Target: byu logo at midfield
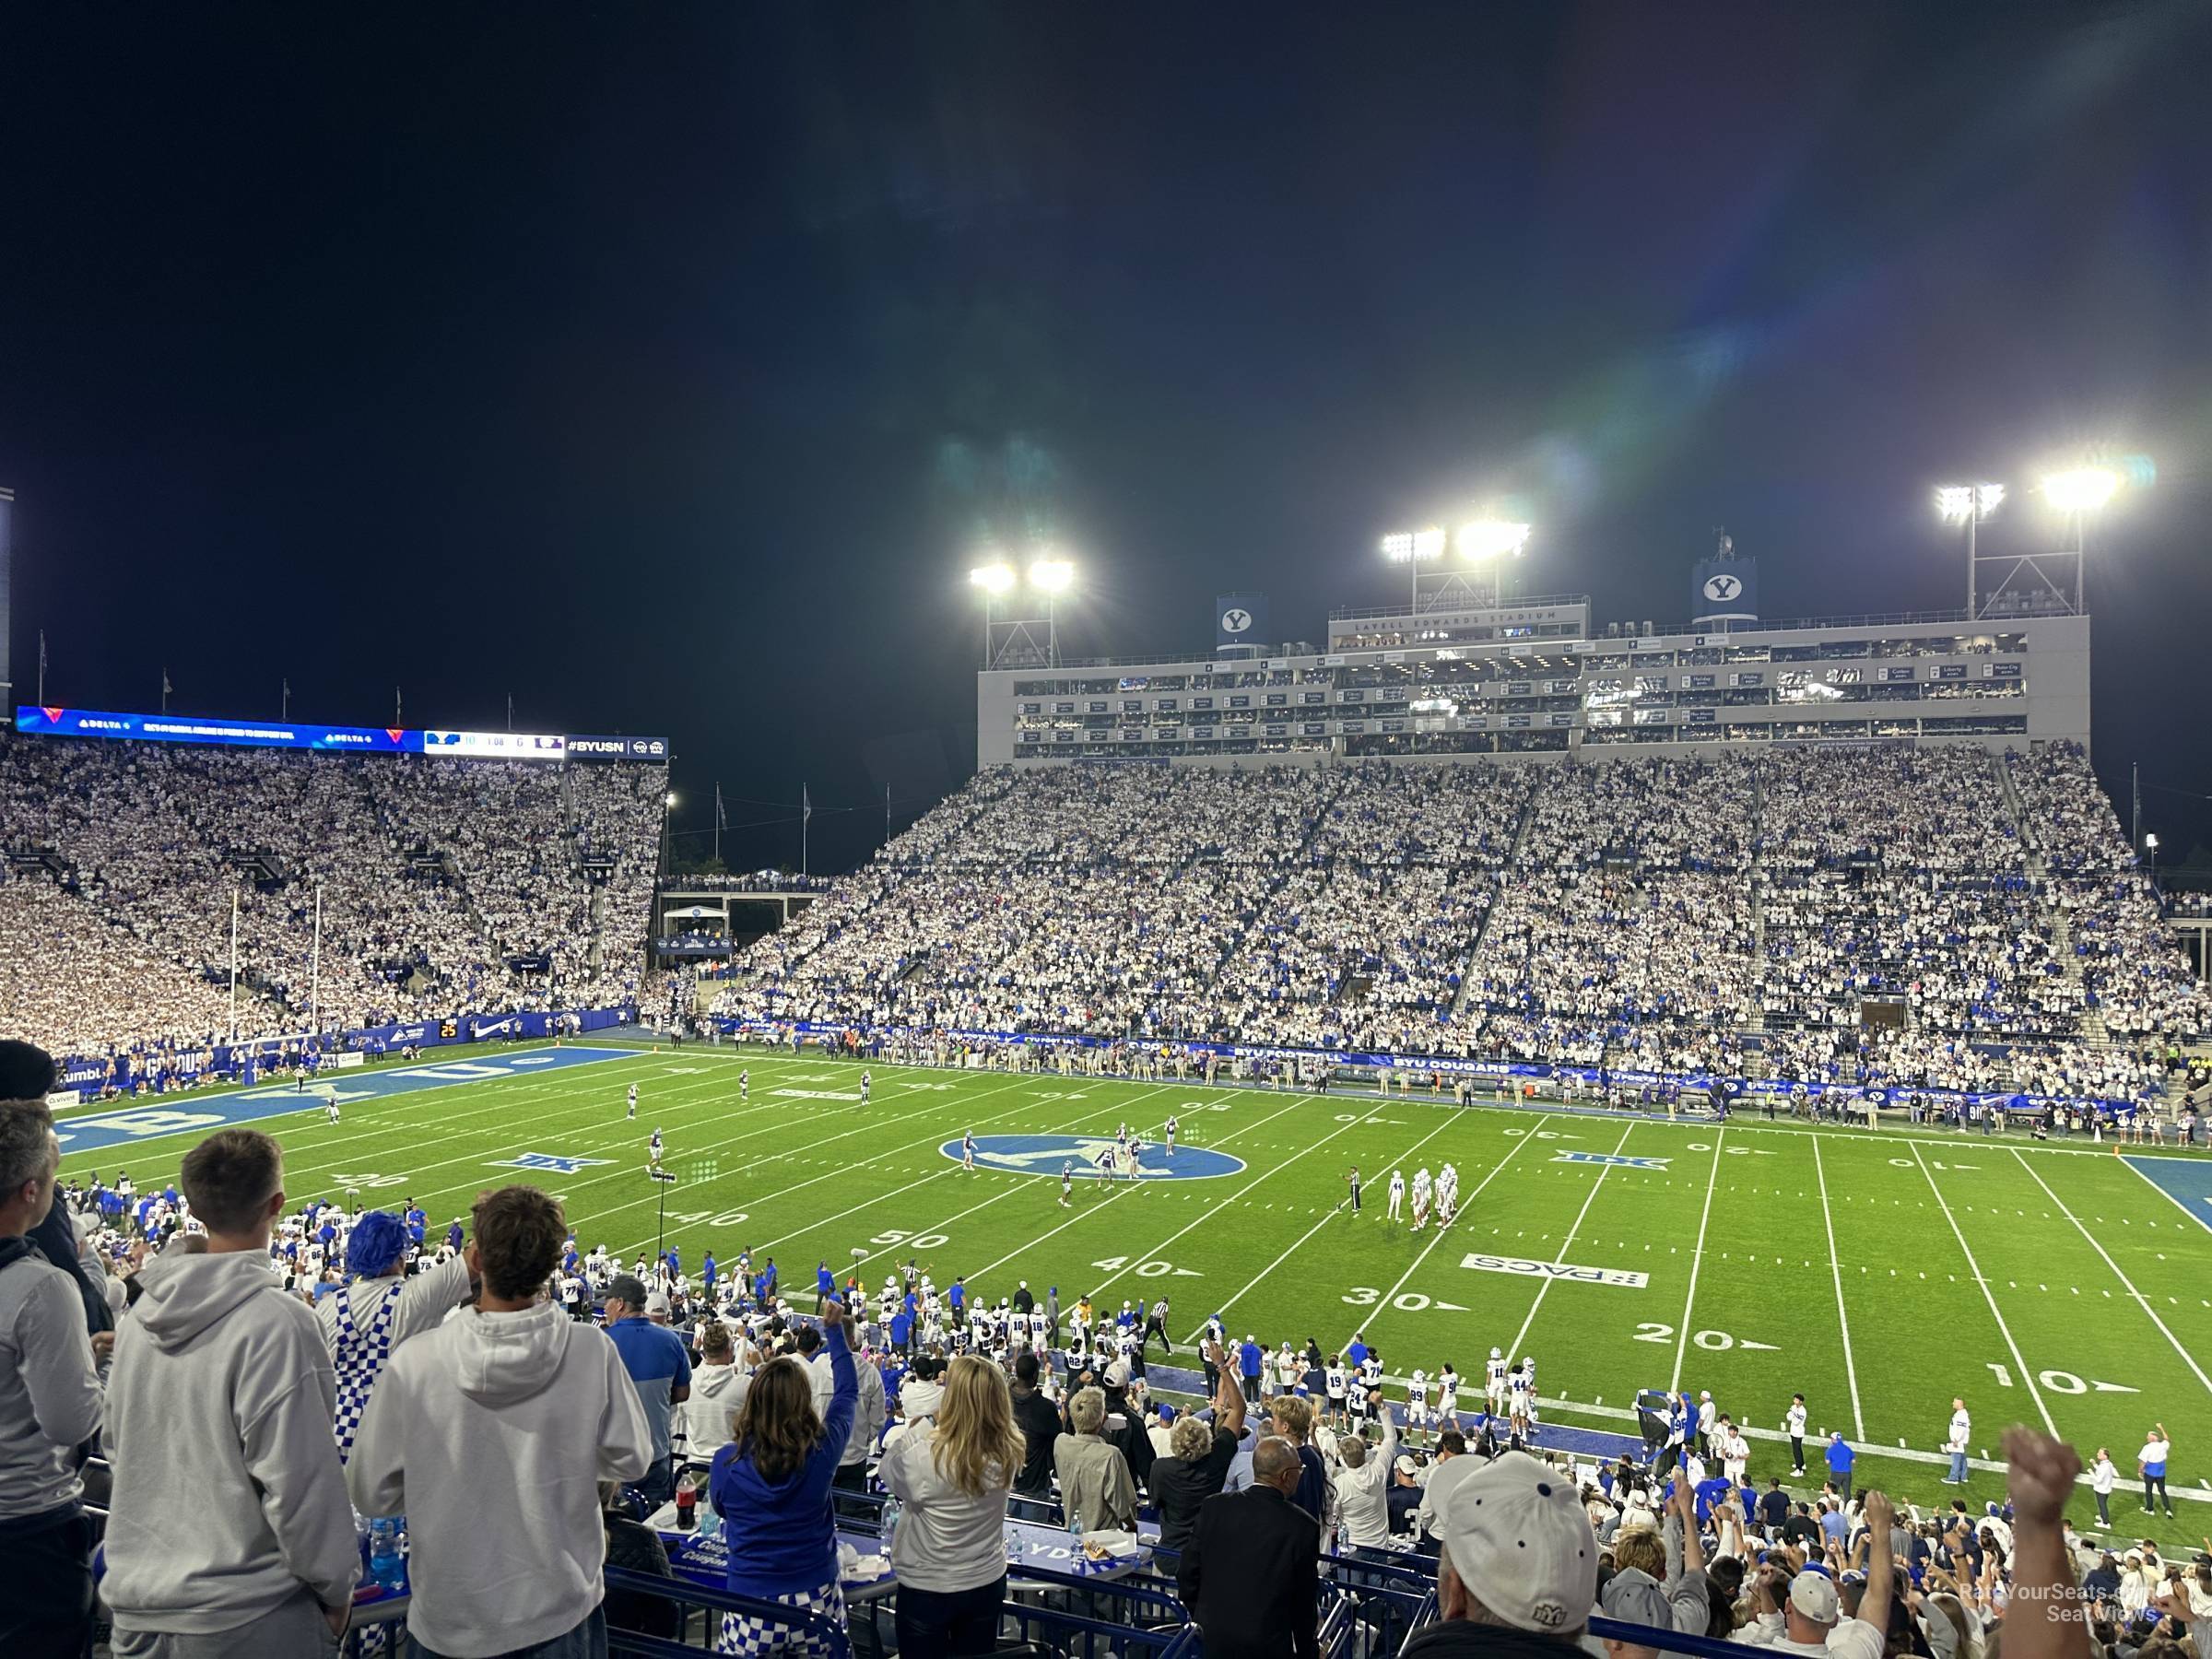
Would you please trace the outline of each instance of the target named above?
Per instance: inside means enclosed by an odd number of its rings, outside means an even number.
[[[1669,1164],[1669,1157],[1641,1157],[1561,1149],[1554,1154],[1553,1161],[1566,1163],[1598,1164],[1613,1167],[1665,1170]]]
[[[1725,573],[1716,573],[1709,578],[1703,585],[1703,594],[1707,599],[1717,602],[1732,601],[1740,595],[1744,585],[1738,577]]]
[[[977,1165],[1002,1171],[1057,1177],[1064,1166],[1072,1164],[1075,1176],[1095,1178],[1106,1174],[1100,1159],[1112,1160],[1116,1143],[1110,1137],[1056,1135],[998,1135],[975,1137]],[[1247,1167],[1241,1159],[1207,1148],[1179,1146],[1171,1160],[1163,1145],[1147,1141],[1136,1171],[1142,1179],[1201,1179],[1234,1174]],[[942,1154],[958,1161],[963,1157],[963,1142],[957,1137],[943,1144]]]

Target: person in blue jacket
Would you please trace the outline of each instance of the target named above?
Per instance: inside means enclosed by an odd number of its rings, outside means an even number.
[[[842,1630],[845,1624],[830,1489],[856,1414],[858,1383],[844,1306],[834,1297],[824,1305],[822,1325],[834,1388],[826,1416],[817,1415],[808,1371],[789,1355],[771,1360],[756,1374],[733,1424],[731,1441],[716,1453],[710,1473],[710,1498],[724,1523],[728,1554],[726,1588],[734,1594],[771,1601],[822,1617]],[[756,1616],[724,1613],[718,1652],[753,1653],[773,1649],[815,1659],[841,1659],[841,1653],[818,1632],[781,1627]]]
[[[817,1310],[818,1317],[829,1301],[836,1298],[837,1288],[834,1276],[829,1268],[825,1260],[818,1260],[816,1283],[818,1306]]]
[[[1855,1461],[1855,1452],[1844,1440],[1841,1430],[1832,1431],[1826,1455],[1831,1482],[1842,1499],[1848,1502],[1853,1491],[1853,1471]]]

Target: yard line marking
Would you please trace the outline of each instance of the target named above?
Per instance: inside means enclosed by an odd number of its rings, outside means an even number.
[[[925,1234],[947,1232],[952,1224],[981,1209],[1020,1192],[1035,1189],[1036,1177],[1017,1177],[989,1197],[920,1230]],[[1101,1121],[1106,1115],[1116,1115],[1126,1111],[1133,1101],[1125,1100],[1112,1108],[1102,1106],[1098,1112],[1079,1113],[1058,1132],[1066,1133],[1076,1124],[1091,1121]],[[900,1246],[890,1246],[866,1256],[854,1258],[850,1265],[854,1269],[885,1254],[894,1253]],[[1157,1092],[1159,1088],[1174,1087],[1171,1084],[1147,1086],[1147,1092]],[[946,1170],[935,1174],[959,1172],[959,1165],[947,1165]],[[1135,1182],[1124,1183],[1129,1190],[1141,1187],[1145,1184],[1141,1178]],[[1217,1145],[1235,1137],[1233,1130],[1230,1135],[1220,1137]],[[970,1277],[981,1278],[980,1272]],[[935,1179],[935,1175],[924,1179]]]
[[[1345,1132],[1365,1124],[1372,1112],[1364,1112],[1354,1117],[1352,1122],[1339,1124],[1327,1135],[1302,1147],[1256,1178],[1242,1190],[1249,1192],[1274,1175]],[[1237,1194],[1230,1194],[1156,1246],[1131,1259],[1145,1260],[1155,1256],[1206,1220],[1217,1211],[1237,1201]],[[1101,1293],[1129,1269],[1117,1269],[1089,1293],[1094,1297]],[[1279,1112],[1260,1122],[1264,1124],[1282,1115]]]
[[[1603,1166],[1583,1206],[1556,1254],[1559,1259],[1564,1259],[1575,1235],[1603,1183],[1616,1165],[1608,1164]],[[1532,1327],[1542,1302],[1555,1280],[1547,1276],[1540,1285],[1537,1295],[1523,1325],[1507,1349],[1508,1353],[1522,1350],[1528,1330]],[[1611,1155],[1618,1158],[1636,1124],[1630,1124]]]
[[[1849,1388],[1853,1414],[1854,1438],[1864,1441],[1865,1434],[1850,1336],[1838,1255],[1818,1136],[1813,1136],[1817,1178],[1826,1230]]]
[[[2091,1232],[2083,1225],[2064,1202],[2022,1159],[2021,1164],[2058,1207],[2062,1216],[2076,1227],[2113,1273],[2123,1288],[2140,1306],[2208,1393],[2212,1393],[2212,1381],[2151,1307],[2147,1298],[2136,1288]]]
[[[1690,1326],[1691,1312],[1702,1256],[1726,1130],[1724,1124],[1715,1133],[1712,1170],[1700,1218],[1677,1343],[1677,1350],[1669,1386],[1669,1394],[1678,1391]]]
[[[1340,1207],[1333,1206],[1318,1221],[1241,1288],[1217,1306],[1216,1315],[1221,1315],[1291,1256],[1341,1212]],[[1452,1118],[1447,1119],[1423,1137],[1406,1152],[1385,1162],[1393,1164],[1401,1163],[1410,1159],[1418,1150],[1452,1124]],[[1185,1340],[1195,1344],[1203,1335],[1207,1326],[1203,1322]],[[1429,1248],[1433,1248],[1435,1242],[1441,1239],[1443,1229],[1440,1222],[1435,1239],[1431,1240]],[[1482,1189],[1478,1186],[1474,1190],[1477,1193]],[[1516,1143],[1515,1151],[1521,1143]]]
[[[983,1274],[1014,1259],[1025,1252],[1041,1244],[1046,1240],[1056,1235],[1069,1227],[1095,1216],[1107,1206],[1116,1203],[1143,1187],[1145,1183],[1141,1180],[1124,1183],[1123,1191],[1107,1199],[1103,1204],[1095,1205],[1086,1211],[1080,1211],[1067,1220],[1018,1247],[1005,1255],[977,1270],[969,1277],[980,1279]],[[1246,1129],[1256,1129],[1274,1120],[1297,1106],[1305,1103],[1305,1097],[1295,1098],[1283,1107],[1266,1117],[1245,1126]],[[1190,1228],[1185,1228],[1151,1252],[1145,1253],[1143,1256],[1137,1259],[1148,1259],[1159,1249],[1164,1249],[1167,1243],[1173,1243],[1173,1239],[1181,1237],[1182,1231],[1188,1231]],[[1218,1209],[1237,1201],[1237,1194],[1232,1195],[1218,1202],[1213,1208]],[[1221,1141],[1226,1141],[1245,1131],[1241,1130],[1234,1132],[1230,1135],[1221,1137]],[[1250,1190],[1250,1186],[1258,1184],[1256,1181],[1241,1190]],[[1203,1214],[1198,1220],[1203,1221],[1207,1218]],[[1267,1177],[1264,1175],[1256,1179],[1264,1181]],[[1347,1128],[1354,1126],[1347,1124],[1340,1127]],[[1199,1222],[1193,1222],[1192,1226],[1196,1226]],[[1214,1213],[1210,1209],[1206,1215]],[[1105,1283],[1112,1283],[1112,1278]],[[1222,1144],[1217,1141],[1215,1145]],[[1273,1173],[1272,1169],[1268,1173]]]
[[[2022,1382],[2033,1399],[2049,1432],[2054,1437],[2059,1436],[2055,1424],[2020,1350],[2003,1317],[1988,1284],[1949,1207],[1915,1145],[1914,1159],[1936,1200],[1940,1210],[1950,1226],[2000,1332],[2020,1372]]]

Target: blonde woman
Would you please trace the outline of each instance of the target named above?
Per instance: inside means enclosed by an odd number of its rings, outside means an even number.
[[[918,1424],[883,1457],[878,1477],[904,1506],[891,1553],[900,1585],[896,1605],[897,1648],[902,1659],[944,1659],[950,1655],[986,1655],[994,1650],[1007,1577],[1004,1529],[1009,1491],[1025,1460],[1026,1440],[1015,1425],[1009,1386],[1000,1368],[974,1355],[961,1355],[951,1361],[935,1418]]]

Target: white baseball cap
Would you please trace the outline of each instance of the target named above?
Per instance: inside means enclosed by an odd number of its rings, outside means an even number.
[[[1597,1547],[1592,1525],[1571,1485],[1554,1470],[1524,1453],[1507,1452],[1460,1483],[1448,1497],[1442,1514],[1442,1541],[1454,1567],[1472,1594],[1505,1625],[1562,1637],[1583,1629],[1596,1594]]]
[[[1816,1624],[1832,1626],[1838,1622],[1841,1613],[1840,1592],[1833,1579],[1823,1572],[1808,1569],[1795,1575],[1790,1583],[1789,1602],[1802,1617]]]

